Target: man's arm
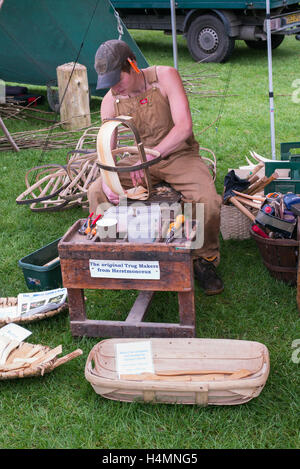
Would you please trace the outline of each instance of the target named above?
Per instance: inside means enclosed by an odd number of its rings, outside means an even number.
[[[104,97],[101,104],[101,108],[100,111],[102,123],[106,120],[108,120],[115,117],[114,102],[112,95],[110,90]],[[111,143],[111,149],[112,149],[116,148],[117,144],[117,130],[115,130],[113,136],[112,134]]]
[[[100,113],[101,117],[102,123],[106,120],[115,117],[114,105],[114,101],[110,90],[102,100]],[[105,194],[108,199],[112,204],[117,205],[119,202],[119,196],[116,194],[107,186],[102,177],[102,187]],[[116,129],[111,140],[111,149],[115,148],[117,144]]]
[[[101,105],[100,113],[102,122],[106,119],[109,119],[115,117],[114,102],[113,97],[111,93],[111,91],[108,91],[106,95],[103,97]]]
[[[157,66],[157,75],[159,87],[162,94],[168,99],[171,111],[172,118],[174,125],[170,131],[153,149],[159,152],[162,158],[165,158],[178,148],[186,139],[192,135],[192,120],[188,101],[181,78],[177,70],[171,67],[163,66]],[[143,177],[143,170],[131,172],[131,177],[134,184],[135,185],[142,183]],[[155,158],[154,155],[146,154],[147,161],[149,161]]]
[[[177,70],[171,67],[163,66],[158,66],[157,71],[158,81],[162,94],[166,96],[169,102],[174,126],[166,136],[154,149],[158,151],[162,157],[166,157],[171,153],[192,134],[192,119],[188,101],[181,78]]]

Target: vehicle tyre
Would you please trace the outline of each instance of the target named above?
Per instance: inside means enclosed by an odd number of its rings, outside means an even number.
[[[267,50],[267,41],[261,40],[245,40],[246,45],[250,48],[260,50]],[[271,38],[272,49],[276,49],[283,41],[285,37],[284,35],[272,35]]]
[[[212,15],[202,15],[193,20],[190,25],[187,32],[187,44],[191,55],[196,61],[211,62],[224,62],[229,58],[233,51],[235,44],[235,40],[227,35],[224,24],[216,17]]]

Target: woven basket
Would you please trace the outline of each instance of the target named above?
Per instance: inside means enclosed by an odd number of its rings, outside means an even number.
[[[59,366],[69,361],[83,353],[81,349],[78,349],[63,357],[57,359],[57,357],[62,351],[62,346],[60,345],[53,349],[47,346],[32,344],[25,342],[21,342],[11,346],[11,350],[4,364],[0,364],[0,380],[12,379],[30,377],[41,376],[52,371]]]
[[[209,405],[232,405],[244,403],[259,395],[265,385],[269,372],[269,354],[266,346],[260,343],[240,340],[206,339],[185,339],[177,338],[167,339],[150,339],[155,374],[128,375],[119,377],[116,368],[115,344],[140,341],[145,339],[113,339],[103,340],[93,347],[87,359],[85,370],[85,376],[97,394],[109,399],[131,402],[137,400],[146,402]]]
[[[232,205],[221,205],[221,220],[220,229],[222,236],[224,240],[233,239],[250,239],[250,234],[251,220],[239,210],[239,209]],[[254,215],[256,212],[249,209]]]
[[[6,324],[14,322],[18,324],[23,323],[23,324],[37,321],[55,316],[64,311],[69,307],[66,302],[57,309],[39,313],[24,317],[20,316],[11,318],[12,317],[7,316],[7,318],[0,318],[0,328]],[[0,312],[1,308],[9,306],[16,306],[18,301],[16,297],[8,297],[4,298],[0,298]]]

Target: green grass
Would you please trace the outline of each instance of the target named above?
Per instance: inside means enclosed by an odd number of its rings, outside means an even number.
[[[224,242],[221,238],[221,260],[219,271],[225,283],[225,291],[217,297],[206,297],[196,285],[197,337],[253,340],[264,343],[270,351],[271,371],[266,386],[259,397],[242,406],[200,408],[193,406],[124,403],[107,400],[96,394],[83,375],[88,352],[101,338],[75,338],[71,336],[68,313],[26,326],[33,332],[28,341],[53,346],[62,344],[64,355],[79,347],[83,350],[83,355],[43,377],[0,382],[0,448],[55,448],[128,449],[145,448],[162,449],[299,448],[299,365],[292,361],[292,341],[300,338],[299,317],[296,301],[296,289],[273,279],[263,265],[256,246],[252,240]],[[201,145],[214,151],[217,158],[217,189],[221,194],[227,169],[246,164],[246,157],[251,149],[271,159],[267,59],[266,53],[248,49],[243,42],[238,42],[231,60],[225,64],[196,64],[190,57],[183,38],[178,37],[178,57],[179,71],[183,74],[201,71],[207,77],[203,81],[204,90],[228,90],[226,98],[189,96],[193,115],[195,135]],[[0,297],[14,296],[27,290],[18,260],[42,246],[63,235],[76,220],[85,216],[85,212],[79,208],[48,214],[31,212],[28,206],[16,205],[15,199],[25,188],[24,176],[26,171],[38,164],[65,162],[67,149],[44,152],[37,150],[24,150],[19,153],[1,152],[1,206]],[[289,37],[273,54],[273,75],[275,102],[276,150],[279,158],[280,142],[299,141],[299,104],[292,102],[293,82],[298,77],[299,43]],[[137,293],[132,291],[86,291],[89,318],[124,319]],[[161,33],[132,31],[133,36],[150,64],[173,64],[172,51],[172,38]],[[172,293],[158,293],[151,306],[147,320],[177,322],[177,296]],[[8,128],[12,132],[43,127],[38,121],[27,119],[27,121],[6,121]],[[200,132],[219,116],[219,122],[203,133]],[[99,100],[92,100],[91,106],[93,111],[99,107]]]

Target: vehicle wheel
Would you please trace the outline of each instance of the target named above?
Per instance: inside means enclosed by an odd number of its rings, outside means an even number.
[[[267,41],[259,40],[246,40],[245,42],[248,47],[253,49],[262,50],[266,50],[267,48]],[[283,41],[285,37],[284,35],[272,35],[271,38],[272,49],[276,49]]]
[[[196,61],[211,62],[225,62],[229,57],[233,51],[235,43],[235,40],[227,35],[223,22],[212,15],[204,15],[196,18],[190,25],[187,32],[187,44],[191,55]]]

